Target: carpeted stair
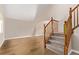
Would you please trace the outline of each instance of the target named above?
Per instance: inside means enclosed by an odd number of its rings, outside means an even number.
[[[46,48],[58,54],[59,55],[63,55],[64,53],[64,34],[60,33],[54,33],[50,38],[47,44],[46,43]]]

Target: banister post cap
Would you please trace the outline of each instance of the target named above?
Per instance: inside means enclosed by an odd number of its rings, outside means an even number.
[[[50,18],[53,19],[53,17]]]

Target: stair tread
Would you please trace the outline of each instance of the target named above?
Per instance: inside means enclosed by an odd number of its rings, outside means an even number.
[[[53,48],[54,46],[57,50],[57,48],[62,49],[64,48],[64,45],[62,45],[54,43],[49,42],[45,45],[48,45],[52,47]]]
[[[64,36],[57,36],[53,35],[50,37],[62,38],[64,38]]]
[[[64,45],[64,41],[62,40],[63,41],[59,40],[51,40],[50,38],[49,42],[55,43],[59,44]]]
[[[64,37],[62,37],[50,36],[52,37],[48,40],[52,40],[53,42],[53,40],[57,41],[64,42]]]
[[[64,33],[62,32],[54,32],[54,34],[60,34],[64,35]]]
[[[64,37],[64,33],[55,33],[52,35],[56,36],[60,36]]]
[[[47,48],[54,52],[58,53],[59,54],[64,54],[64,48],[57,48],[57,46],[54,46],[54,47],[48,44],[47,43],[46,48]]]
[[[61,44],[59,45],[54,42],[55,43],[53,43],[49,41],[48,42],[47,44],[55,45],[59,46],[63,46]]]

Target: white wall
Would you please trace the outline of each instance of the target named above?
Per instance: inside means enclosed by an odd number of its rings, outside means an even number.
[[[49,11],[48,10],[50,9],[47,9],[51,6],[49,5],[29,5],[25,4],[27,5],[5,5],[5,20],[6,18],[5,23],[5,33],[6,39],[16,37],[27,36],[31,36],[36,34],[36,30],[35,32],[36,28],[35,29],[36,26],[36,24],[37,26],[39,22],[46,20],[46,16],[47,16]],[[39,29],[37,32],[38,35],[39,31],[38,33]],[[20,9],[22,10],[19,10]]]
[[[73,6],[72,4],[53,4],[50,11],[49,16],[50,17],[51,16],[55,18],[57,20],[63,20],[67,19],[69,12],[69,8]]]
[[[50,4],[39,4],[38,7],[35,20],[37,21],[35,22],[40,22],[46,20],[48,20],[48,14],[50,11],[52,5]]]
[[[3,22],[1,18],[0,21],[0,33],[3,33]]]
[[[39,4],[38,7],[35,20],[35,25],[33,34],[36,35],[44,34],[43,33],[43,29],[44,23],[43,22],[47,20],[50,20],[50,17],[48,17],[48,14],[50,10],[52,5],[50,4]]]
[[[15,37],[19,37],[28,36],[32,36],[33,31],[33,27],[34,23],[33,21],[26,21],[14,19],[10,18],[6,18],[5,23],[5,33],[6,39]]]
[[[4,11],[3,7],[5,6],[1,5],[0,6],[0,47],[1,47],[5,39],[5,38],[4,35],[5,37],[4,26]]]
[[[54,4],[53,6],[52,4],[51,11],[50,9],[48,17],[51,17],[51,15],[54,19],[59,21],[59,25],[58,28],[59,26],[58,30],[59,32],[63,32],[63,29],[64,21],[67,20],[69,13],[69,8],[73,6],[72,4]]]
[[[74,32],[72,40],[72,49],[77,50],[75,51],[79,51],[79,28],[78,28],[74,30]]]
[[[20,22],[21,22],[21,21],[19,21],[18,22],[18,23],[16,23],[14,22],[17,22],[17,20],[21,20],[23,21],[22,22],[26,22],[27,23],[24,23],[26,26],[23,30],[24,31],[24,29],[29,28],[26,30],[25,31],[27,31],[27,36],[30,35],[38,34],[40,30],[36,32],[36,27],[38,27],[38,25],[37,24],[45,20],[49,20],[51,16],[52,17],[55,17],[53,18],[60,21],[59,24],[59,32],[63,32],[63,28],[64,20],[66,20],[68,15],[69,7],[73,5],[61,5],[63,4],[57,5],[50,5],[52,4],[45,5],[47,4],[43,5],[44,4],[40,5],[5,5],[5,14],[7,20],[6,21],[6,25],[5,23],[6,27],[6,33],[7,33],[15,32],[15,29],[13,32],[13,30],[10,32],[10,29],[7,27],[13,27],[11,26],[15,27],[13,26],[19,24],[19,23]],[[12,19],[11,20],[7,19],[8,18]],[[20,36],[23,35],[22,33]],[[23,23],[21,23],[20,24],[24,24]],[[17,33],[20,34],[20,33],[21,32]],[[31,31],[32,34],[30,34]],[[18,31],[17,28],[16,30]],[[27,30],[30,29],[29,31]],[[24,27],[23,25],[22,27]],[[7,35],[9,34],[5,34]]]
[[[16,37],[30,36],[32,36],[33,30],[34,25],[33,27],[34,24],[34,21],[36,16],[37,8],[38,5],[34,4],[28,4],[30,5],[26,4],[6,4],[4,8],[5,10],[5,35],[6,39]]]

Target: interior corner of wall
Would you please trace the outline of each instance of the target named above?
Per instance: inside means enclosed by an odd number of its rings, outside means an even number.
[[[5,40],[3,40],[0,45],[1,48]]]

